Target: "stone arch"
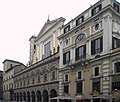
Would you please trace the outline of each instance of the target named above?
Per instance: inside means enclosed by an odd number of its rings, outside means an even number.
[[[49,99],[48,92],[49,91],[45,90],[43,92],[43,102],[49,102]]]
[[[50,98],[57,97],[57,93],[55,89],[52,89],[50,92]]]
[[[37,102],[41,102],[42,100],[41,92],[39,91],[36,92],[37,98]]]
[[[23,92],[23,100],[26,101],[26,94],[27,93]]]
[[[28,90],[27,95],[27,101],[30,102],[30,92]]]
[[[33,91],[31,92],[32,102],[35,102],[35,92]]]

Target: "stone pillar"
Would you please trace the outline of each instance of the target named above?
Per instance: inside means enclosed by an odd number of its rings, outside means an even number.
[[[109,58],[107,58],[103,60],[103,81],[102,79],[103,85],[102,84],[103,88],[102,86],[103,89],[103,95],[108,96],[110,89],[109,91],[110,87],[110,76],[109,78],[110,65]]]

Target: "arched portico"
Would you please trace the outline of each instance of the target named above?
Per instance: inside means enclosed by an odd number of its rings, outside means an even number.
[[[37,91],[36,95],[37,93],[37,102],[41,102],[42,101],[41,92],[39,91]]]
[[[31,92],[32,102],[35,102],[35,92],[33,91]]]
[[[43,102],[49,102],[49,98],[47,90],[44,90],[43,93]]]

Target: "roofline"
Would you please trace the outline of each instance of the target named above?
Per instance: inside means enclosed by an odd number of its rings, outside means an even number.
[[[6,59],[1,63],[5,63],[7,61],[18,63],[24,65],[24,64],[18,61],[10,60],[11,59]]]
[[[103,0],[99,0],[99,1],[92,5],[84,11],[74,18],[64,25],[63,27],[65,27],[71,23],[69,22],[71,22],[80,16],[82,16],[82,14],[83,14],[91,8],[92,8],[97,4]]]
[[[29,41],[33,38],[37,39],[36,38],[36,36],[31,36],[29,40]]]
[[[63,23],[66,19],[62,17],[59,17],[57,22],[49,29],[45,32],[43,33],[45,34],[51,30],[51,28],[52,30],[54,26],[55,27],[59,22],[63,21]],[[37,36],[35,41],[38,41],[43,35],[38,36],[40,35]],[[54,21],[57,20],[56,18]],[[51,22],[51,21],[50,20],[50,22]]]

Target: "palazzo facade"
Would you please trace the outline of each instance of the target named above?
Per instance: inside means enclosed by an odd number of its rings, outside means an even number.
[[[64,98],[63,101],[66,102],[76,101],[83,100],[86,102],[90,101],[90,100],[94,102],[100,102],[101,100],[108,99],[115,97],[120,97],[120,12],[119,7],[120,9],[120,4],[117,2],[113,0],[101,0],[73,19],[65,25],[63,27],[61,31],[61,35],[58,38],[60,42],[60,53],[61,53],[60,57],[59,78],[59,95]]]

